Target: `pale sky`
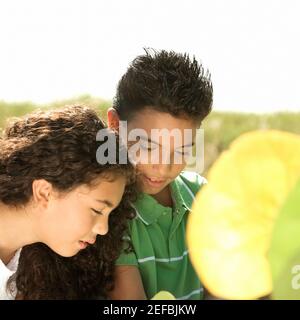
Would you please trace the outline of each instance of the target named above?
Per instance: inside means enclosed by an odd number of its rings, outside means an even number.
[[[143,53],[143,46],[185,52],[195,56],[211,71],[214,88],[214,106],[216,110],[267,112],[282,110],[300,111],[299,77],[300,73],[300,1],[294,0],[126,0],[0,0],[0,100],[11,101],[29,100],[39,103],[45,103],[82,94],[88,94],[110,100],[114,94],[117,82],[126,69],[130,61],[136,56]]]

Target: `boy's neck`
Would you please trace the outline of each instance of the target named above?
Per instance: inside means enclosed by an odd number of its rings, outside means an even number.
[[[156,194],[151,196],[158,202],[158,203],[166,207],[173,207],[173,202],[170,189],[170,184],[163,189],[163,190]]]

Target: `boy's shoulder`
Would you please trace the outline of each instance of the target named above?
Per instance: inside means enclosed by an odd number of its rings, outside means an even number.
[[[196,172],[188,171],[182,171],[178,177],[177,176],[176,180],[180,180],[186,186],[191,190],[194,195],[200,190],[203,185],[207,184],[207,180]]]

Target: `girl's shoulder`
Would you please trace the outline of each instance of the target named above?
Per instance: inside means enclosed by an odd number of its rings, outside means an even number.
[[[7,288],[7,282],[9,279],[17,270],[21,249],[19,249],[15,254],[8,264],[5,265],[1,259],[0,262],[0,300],[11,300],[15,298],[16,290],[15,292],[14,284],[11,285],[13,285],[11,293]]]

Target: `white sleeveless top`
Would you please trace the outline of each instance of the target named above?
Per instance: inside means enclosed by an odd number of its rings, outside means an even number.
[[[14,256],[6,266],[0,259],[0,300],[11,300],[15,299],[16,293],[16,291],[14,283],[13,284],[12,283],[13,287],[12,293],[7,290],[7,282],[10,277],[16,272],[18,265],[21,249],[19,249]]]

